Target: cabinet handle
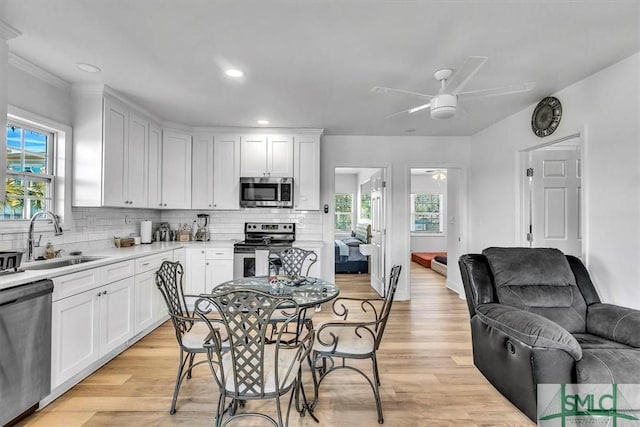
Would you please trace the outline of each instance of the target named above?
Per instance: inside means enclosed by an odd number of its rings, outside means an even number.
[[[217,207],[217,204],[214,204],[213,207]]]
[[[107,293],[106,289],[104,292],[103,290],[103,295],[106,295]]]
[[[164,204],[165,208],[167,205],[165,202]]]
[[[162,205],[162,203],[159,203],[160,208]]]
[[[212,207],[211,203],[210,205],[209,203],[209,207]]]
[[[206,262],[207,267],[209,265],[211,264],[208,262]]]
[[[100,292],[99,292],[97,293],[97,297],[99,297],[103,294]]]
[[[205,252],[206,251],[202,250],[201,253],[204,254]]]
[[[225,253],[216,252],[215,255],[222,255]]]
[[[145,262],[147,263],[143,263],[142,266],[147,266],[151,263],[149,262]]]

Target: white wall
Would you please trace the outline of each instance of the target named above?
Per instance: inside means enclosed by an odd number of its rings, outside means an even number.
[[[419,233],[414,232],[411,236],[411,252],[447,252],[447,240],[446,236],[447,230],[447,179],[441,180],[434,180],[431,175],[424,174],[420,175],[415,174],[411,176],[411,193],[436,194],[443,194],[442,220],[443,222],[443,234]]]
[[[640,52],[554,94],[563,104],[563,115],[559,127],[551,137],[538,138],[531,133],[530,120],[535,104],[478,133],[471,138],[471,164],[469,185],[470,250],[476,253],[489,246],[511,246],[523,244],[519,234],[518,199],[518,151],[578,131],[584,132],[583,169],[584,203],[584,259],[603,301],[640,308],[640,188],[640,71]]]
[[[323,215],[323,238],[325,242],[323,256],[323,277],[334,278],[334,254],[332,236],[333,217],[334,171],[335,167],[386,167],[388,184],[387,203],[387,273],[393,264],[402,264],[403,270],[399,281],[397,299],[409,299],[410,293],[407,279],[410,265],[410,232],[409,221],[410,167],[422,167],[426,164],[436,167],[458,166],[466,168],[469,163],[469,137],[415,137],[325,136],[321,149],[321,205],[328,204],[330,208],[328,213]]]
[[[50,119],[57,122],[70,126],[72,122],[71,86],[65,89],[52,85],[11,65],[9,65],[9,76],[8,104],[21,109]]]

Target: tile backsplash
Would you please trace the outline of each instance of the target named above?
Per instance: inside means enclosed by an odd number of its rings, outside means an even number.
[[[117,208],[72,208],[73,218],[70,224],[64,224],[64,234],[59,236],[53,235],[53,228],[48,226],[36,228],[35,237],[36,242],[41,234],[40,246],[35,253],[37,257],[43,249],[48,241],[53,243],[55,250],[63,249],[62,256],[76,250],[86,252],[113,247],[113,236],[121,237],[139,234],[141,220],[152,220],[154,230],[160,222],[168,222],[173,230],[184,224],[192,224],[198,213],[210,214],[209,228],[213,239],[243,239],[244,222],[296,222],[296,239],[301,240],[322,240],[322,225],[323,217],[320,211],[312,211],[299,212],[295,211],[260,208],[235,211],[206,211],[184,210],[166,211]],[[26,250],[28,232],[0,232],[0,250]]]

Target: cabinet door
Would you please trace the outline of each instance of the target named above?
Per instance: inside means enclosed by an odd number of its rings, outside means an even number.
[[[320,136],[316,135],[301,135],[294,137],[294,209],[301,210],[318,210],[320,203]]]
[[[56,387],[88,366],[99,358],[100,345],[99,334],[99,303],[100,299],[97,295],[101,290],[97,289],[82,293],[54,302],[52,308],[52,388]]]
[[[213,209],[239,209],[239,196],[240,188],[239,184],[240,172],[240,137],[235,135],[215,135],[213,144],[214,148],[213,159]]]
[[[100,355],[102,356],[110,352],[125,342],[133,336],[134,326],[133,317],[134,319],[134,278],[131,277],[126,279],[115,282],[98,289],[102,291],[99,298],[100,308]]]
[[[294,172],[293,163],[293,137],[285,135],[275,135],[266,137],[268,141],[267,148],[267,175],[273,177],[292,177]]]
[[[241,139],[241,163],[240,172],[242,177],[259,177],[266,176],[267,170],[267,138],[263,135],[244,135]]]
[[[187,251],[188,260],[187,279],[184,285],[185,294],[196,295],[207,292],[205,272],[205,248],[188,248]]]
[[[173,252],[173,261],[175,262],[179,262],[182,266],[184,271],[186,272],[187,266],[187,249],[185,248],[181,248],[179,249],[175,249]]]
[[[207,281],[209,292],[217,286],[222,283],[233,279],[233,260],[213,259],[215,260],[207,260],[209,277]]]
[[[162,207],[166,209],[189,209],[191,206],[191,138],[189,135],[173,132],[163,131],[162,154]]]
[[[129,129],[128,120],[128,113],[126,107],[118,102],[110,98],[105,98],[104,100],[103,173],[103,204],[107,206],[125,206],[127,186],[125,169],[128,145],[128,133]]]
[[[192,209],[213,209],[213,204],[214,166],[213,136],[197,136],[193,138],[192,149],[192,175],[191,198],[191,205]],[[231,159],[224,159],[228,162]]]
[[[157,303],[156,293],[161,294],[155,283],[155,271],[149,271],[135,276],[135,292],[134,299],[135,303],[134,324],[134,334],[137,334],[149,327],[155,321],[154,311],[159,310],[155,307]]]
[[[148,159],[149,121],[131,112],[129,115],[129,129],[126,160],[127,164],[125,171],[125,181],[127,184],[127,189],[125,205],[131,207],[147,207],[148,181]]]
[[[148,194],[147,207],[152,208],[160,208],[162,205],[161,199],[162,169],[161,135],[160,129],[154,125],[150,125],[148,151]]]

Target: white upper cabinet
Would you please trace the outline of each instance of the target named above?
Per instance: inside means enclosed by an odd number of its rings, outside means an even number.
[[[293,177],[293,136],[289,135],[253,135],[244,135],[241,139],[241,176],[246,177]]]
[[[160,128],[152,124],[149,131],[148,158],[148,201],[147,206],[150,208],[160,208],[162,204],[162,147],[161,132]]]
[[[228,210],[239,209],[239,194],[240,164],[240,137],[236,135],[215,135],[213,143],[213,209]]]
[[[191,207],[194,209],[212,209],[214,196],[214,138],[210,135],[195,135],[192,144],[192,174],[191,197]]]
[[[163,130],[162,151],[162,209],[190,209],[191,207],[191,136],[183,133]]]
[[[295,135],[294,140],[294,209],[299,210],[318,210],[320,203],[320,135]]]
[[[73,124],[74,130],[73,153],[73,178],[72,205],[77,206],[104,206],[144,208],[159,206],[149,203],[151,178],[149,168],[155,166],[149,156],[157,146],[149,147],[150,139],[159,136],[157,127],[142,113],[110,93],[106,93],[104,85],[80,85],[74,87],[72,93],[74,101]]]

